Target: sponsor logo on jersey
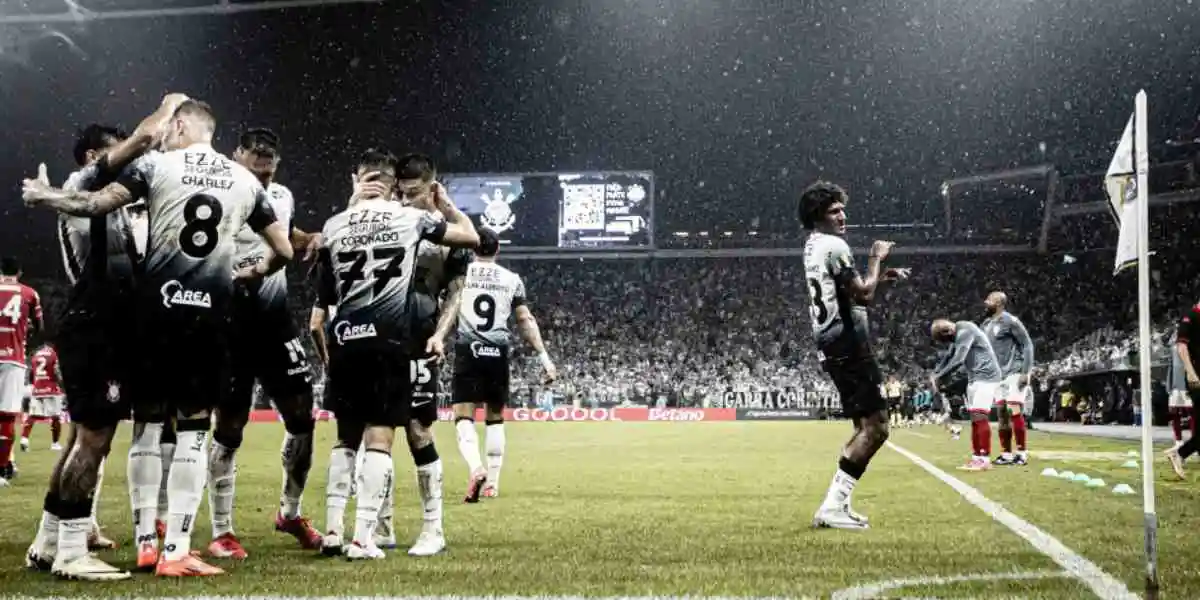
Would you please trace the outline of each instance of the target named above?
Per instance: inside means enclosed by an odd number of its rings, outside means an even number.
[[[377,332],[374,323],[360,324],[352,324],[346,321],[341,321],[335,325],[334,332],[339,345],[344,345],[346,341],[351,341],[377,337]]]
[[[169,308],[176,306],[188,306],[202,308],[212,308],[212,300],[209,292],[185,289],[181,283],[175,280],[169,280],[160,289],[164,307]]]
[[[487,345],[477,341],[475,342],[471,342],[470,347],[473,356],[477,358],[483,357],[492,358],[497,358],[501,357],[501,353],[500,349],[494,346]]]
[[[242,258],[235,263],[235,269],[238,270],[253,267],[265,260],[264,256],[260,254],[255,254],[257,255],[247,256]]]

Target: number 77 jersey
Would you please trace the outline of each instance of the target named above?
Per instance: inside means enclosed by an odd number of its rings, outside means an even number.
[[[318,286],[319,306],[336,306],[336,319],[332,326],[335,343],[342,346],[351,341],[375,338],[409,342],[415,320],[409,313],[409,296],[413,284],[418,245],[426,241],[441,244],[445,234],[446,223],[428,212],[388,200],[370,199],[360,201],[326,221],[322,231],[324,243],[319,259]]]

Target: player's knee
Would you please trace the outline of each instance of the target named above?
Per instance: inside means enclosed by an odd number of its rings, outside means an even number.
[[[288,433],[294,436],[301,436],[314,434],[315,428],[315,421],[311,411],[289,411],[286,413],[281,413],[285,429]]]
[[[351,449],[357,451],[358,447],[363,440],[364,427],[361,423],[350,419],[339,419],[336,421],[337,433],[337,447]]]
[[[502,424],[504,421],[504,416],[503,407],[488,406],[485,411],[485,421],[487,425]]]
[[[427,426],[419,420],[413,420],[408,428],[406,428],[406,437],[410,450],[416,459],[417,452],[433,445],[434,440],[431,428]]]
[[[424,445],[420,446],[413,445],[413,440],[409,438],[410,450],[416,467],[420,467],[436,462],[439,458],[436,447],[433,443],[432,436],[429,436]]]

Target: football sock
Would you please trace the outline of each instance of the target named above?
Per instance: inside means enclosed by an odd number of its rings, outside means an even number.
[[[1194,436],[1197,430],[1196,419],[1192,407],[1184,407],[1182,410],[1182,417],[1188,418],[1189,426],[1189,435]]]
[[[167,514],[168,495],[166,482],[174,457],[176,445],[174,442],[168,443],[163,441],[160,445],[160,450],[162,467],[161,472],[161,477],[158,488],[158,518],[163,519]],[[172,428],[171,433],[172,440],[174,438],[174,432]]]
[[[1013,430],[1010,423],[1009,427],[1000,426],[998,431],[1002,450],[1005,454],[1009,454],[1012,452]]]
[[[57,553],[59,518],[56,513],[58,500],[47,491],[44,501],[44,507],[38,530],[33,544],[34,552],[41,558],[52,560]]]
[[[208,431],[177,431],[177,446],[168,481],[168,507],[167,528],[164,544],[164,559],[177,560],[187,557],[191,548],[191,535],[196,514],[201,503],[208,473],[205,462]]]
[[[59,443],[61,437],[62,425],[60,417],[53,417],[51,423],[52,443],[57,444]]]
[[[1182,412],[1180,408],[1176,407],[1169,410],[1169,419],[1174,439],[1177,443],[1182,441],[1183,424],[1182,419]]]
[[[478,438],[475,423],[472,419],[457,419],[455,425],[459,450],[467,464],[469,473],[473,473],[482,468]]]
[[[989,457],[991,450],[991,436],[990,423],[986,420],[977,420],[973,419],[971,422],[972,430],[972,445],[975,456]]]
[[[839,466],[828,489],[827,494],[822,504],[822,509],[839,509],[850,504],[853,491],[858,481],[865,472],[865,466],[860,465],[843,456],[839,461]]]
[[[58,545],[55,557],[56,561],[67,561],[88,555],[88,536],[91,530],[91,523],[87,503],[82,503],[73,513],[83,512],[85,516],[67,517],[60,517],[58,525]]]
[[[487,422],[486,430],[487,485],[498,489],[506,444],[504,422]]]
[[[284,481],[280,502],[280,512],[284,518],[295,518],[300,515],[302,497],[312,465],[313,437],[311,432],[297,435],[286,432],[282,448],[282,462]]]
[[[160,513],[158,509],[158,493],[170,469],[170,465],[164,465],[161,453],[160,440],[163,429],[162,423],[145,423],[135,427],[135,435],[128,455],[127,476],[135,533],[135,544],[158,541],[155,526],[157,518],[165,518],[165,510]],[[136,432],[140,428],[140,435]]]
[[[30,417],[25,417],[21,430],[21,437],[23,442],[27,442],[31,435],[33,429],[34,419]]]
[[[234,534],[233,521],[233,510],[236,480],[235,448],[230,448],[214,438],[212,442],[207,464],[209,483],[208,492],[212,526],[212,535],[214,539],[226,534]],[[180,432],[178,436],[183,437],[184,432]]]
[[[1012,431],[1015,438],[1017,452],[1022,453],[1026,451],[1027,427],[1025,416],[1019,413],[1012,416]]]
[[[1200,440],[1196,437],[1191,437],[1180,446],[1178,452],[1182,459],[1186,459],[1195,453],[1200,445]]]
[[[363,467],[358,476],[355,525],[353,541],[360,546],[370,547],[373,543],[373,537],[381,506],[392,488],[394,466],[391,454],[385,451],[369,449],[364,453]]]
[[[414,452],[414,460],[416,464],[416,474],[423,510],[423,531],[429,531],[441,533],[443,528],[442,520],[443,506],[442,486],[443,476],[443,466],[435,446],[431,444]]]
[[[11,415],[0,414],[0,467],[7,467],[10,463],[12,455],[15,430],[15,418]]]
[[[326,532],[342,536],[344,531],[344,519],[345,511],[352,489],[355,472],[356,455],[355,450],[339,446],[332,449],[328,469],[326,503]]]

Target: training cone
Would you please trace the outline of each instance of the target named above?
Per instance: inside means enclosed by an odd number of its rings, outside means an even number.
[[[1072,481],[1085,483],[1089,482],[1091,478],[1087,475],[1083,473],[1079,473],[1073,477]]]
[[[1102,479],[1096,478],[1091,480],[1087,482],[1086,486],[1096,488],[1102,487],[1106,487],[1106,482]]]
[[[1130,495],[1134,493],[1134,490],[1127,484],[1119,484],[1114,486],[1112,490],[1112,494],[1125,495]]]
[[[1051,477],[1056,477],[1060,474],[1053,468],[1047,467],[1041,473],[1042,476]]]
[[[1062,471],[1058,473],[1058,478],[1070,480],[1074,478],[1075,473],[1071,471]]]
[[[1130,460],[1123,463],[1122,468],[1139,468],[1139,463],[1135,460]]]

